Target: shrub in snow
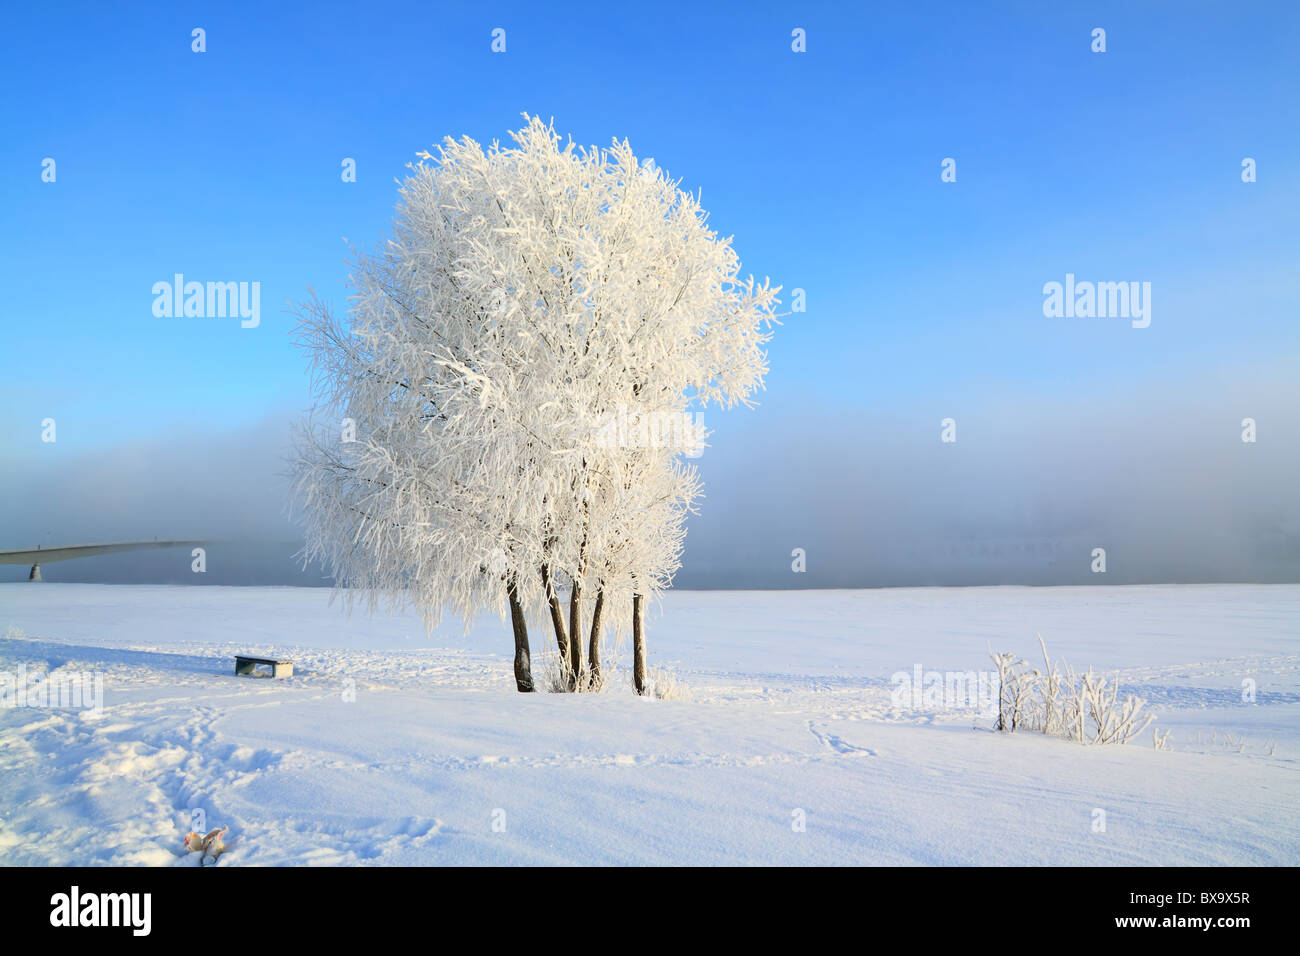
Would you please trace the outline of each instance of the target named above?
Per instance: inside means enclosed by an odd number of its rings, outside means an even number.
[[[998,712],[996,722],[996,730],[1013,733],[1027,718],[1036,685],[1036,672],[1028,672],[1024,669],[1027,665],[1026,661],[1017,659],[1013,653],[991,654],[998,671]]]
[[[610,676],[608,670],[595,671],[585,666],[576,676],[576,680],[569,661],[554,654],[546,656],[543,671],[542,688],[549,693],[600,693],[605,690]]]
[[[1104,744],[1125,743],[1147,730],[1155,717],[1142,713],[1146,702],[1132,694],[1120,700],[1118,674],[1109,680],[1090,669],[1080,677],[1063,661],[1051,661],[1039,635],[1044,669],[1031,668],[1026,661],[1008,653],[989,653],[998,669],[999,691],[995,730],[1013,732],[1018,729],[1032,730],[1085,743]],[[1157,738],[1157,750],[1164,744]]]
[[[647,677],[647,696],[660,700],[678,701],[689,699],[689,691],[686,685],[677,677],[675,673],[665,668],[659,667],[650,670]]]

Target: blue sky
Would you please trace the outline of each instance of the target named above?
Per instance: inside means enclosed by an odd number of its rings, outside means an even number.
[[[285,308],[312,288],[342,305],[347,240],[370,245],[386,230],[406,161],[447,135],[503,140],[527,110],[583,144],[624,137],[702,197],[717,230],[733,236],[746,270],[807,292],[808,312],[787,317],[771,346],[771,373],[761,409],[708,416],[717,446],[792,427],[854,432],[868,416],[874,429],[937,431],[939,418],[998,407],[1082,407],[1144,392],[1195,394],[1212,380],[1250,400],[1298,391],[1300,294],[1300,5],[1289,3],[950,3],[907,4],[677,3],[647,5],[357,4],[34,5],[6,11],[0,59],[0,177],[4,178],[0,374],[0,459],[17,471],[171,435],[229,435],[305,407],[308,388]],[[1120,319],[1045,319],[1041,286],[1070,272],[1082,279],[1152,282],[1152,326],[1137,331]],[[179,271],[189,279],[261,282],[262,324],[246,331],[233,319],[155,318],[151,286]],[[57,420],[57,449],[38,441],[45,417]],[[342,158],[356,158],[358,182],[340,181]],[[807,30],[807,53],[790,51],[792,28]],[[1241,182],[1242,158],[1257,160],[1258,182]],[[957,182],[939,181],[944,157],[957,160]],[[192,28],[206,29],[206,53],[191,52]],[[1106,29],[1106,53],[1090,50],[1092,28]],[[56,159],[57,182],[40,181],[44,157]],[[495,27],[506,29],[506,53],[490,52]]]

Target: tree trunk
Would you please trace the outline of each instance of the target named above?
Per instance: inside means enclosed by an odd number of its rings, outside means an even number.
[[[565,673],[565,682],[570,691],[576,689],[576,678],[572,671],[568,636],[563,612],[551,579],[549,565],[542,564],[541,574],[545,592],[556,637],[561,666]]]
[[[582,584],[578,581],[574,581],[571,592],[569,605],[569,631],[570,667],[574,675],[581,681],[582,669]]]
[[[582,616],[582,578],[586,571],[587,536],[584,529],[584,534],[580,548],[578,569],[573,578],[570,597],[569,628],[570,668],[578,683],[584,681],[583,669]]]
[[[534,691],[530,660],[530,651],[526,620],[521,602],[518,595],[515,578],[512,573],[507,582],[507,593],[510,606],[515,646],[514,671],[517,684],[517,690],[522,693]]]
[[[639,594],[633,594],[633,603],[632,623],[633,631],[633,667],[634,685],[638,695],[645,695],[647,691],[646,683],[646,658],[644,634],[644,603],[643,596]]]
[[[604,592],[603,587],[598,589],[593,613],[589,643],[589,686],[594,689],[600,684],[600,647],[604,598]]]

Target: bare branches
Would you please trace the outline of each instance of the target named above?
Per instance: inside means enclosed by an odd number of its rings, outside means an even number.
[[[1146,702],[1131,694],[1120,702],[1118,674],[1109,681],[1089,670],[1078,679],[1066,663],[1050,661],[1040,634],[1039,640],[1044,662],[1044,670],[1030,669],[1027,662],[1007,653],[989,653],[998,670],[999,694],[996,730],[1012,733],[1020,727],[1084,743],[1101,744],[1125,743],[1147,730],[1155,717],[1142,713]],[[1157,736],[1157,750],[1161,746]]]

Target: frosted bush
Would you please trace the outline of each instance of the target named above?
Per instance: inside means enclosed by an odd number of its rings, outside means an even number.
[[[999,674],[998,711],[995,729],[1007,733],[1024,729],[1091,744],[1125,743],[1144,732],[1155,718],[1143,712],[1145,700],[1130,693],[1121,700],[1118,673],[1108,680],[1091,669],[1078,677],[1067,663],[1050,659],[1040,634],[1039,641],[1043,657],[1043,668],[1039,670],[1014,654],[990,652]]]

